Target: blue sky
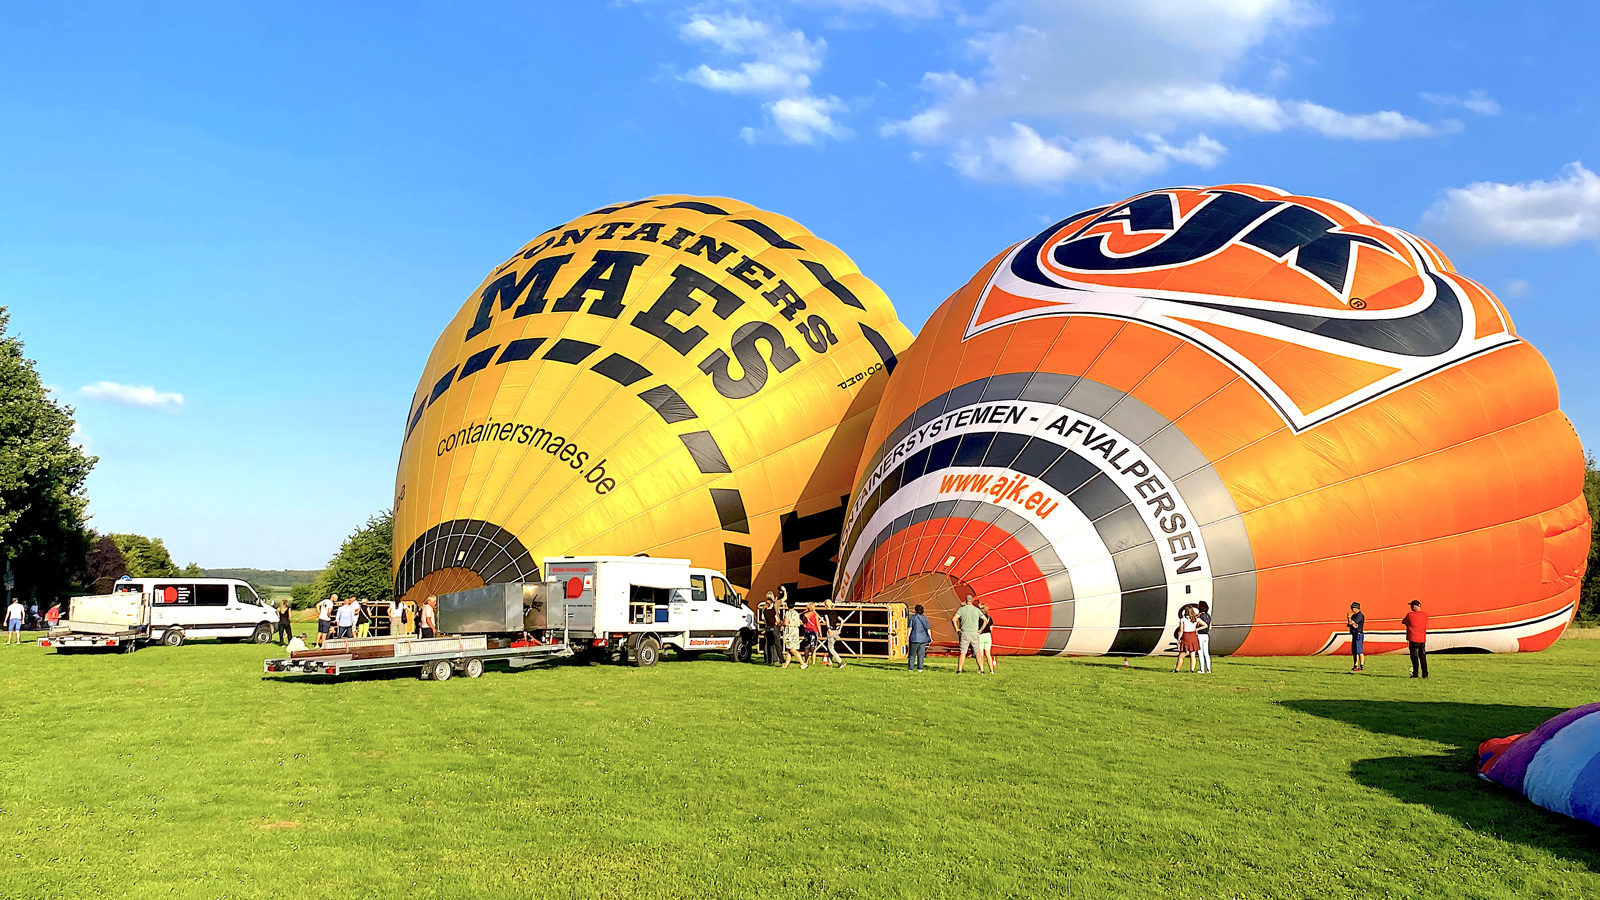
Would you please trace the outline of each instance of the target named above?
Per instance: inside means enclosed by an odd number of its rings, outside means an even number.
[[[660,193],[731,195],[796,219],[849,253],[887,292],[912,330],[990,256],[1066,214],[1157,186],[1248,181],[1341,200],[1386,223],[1434,238],[1466,273],[1495,289],[1558,374],[1564,406],[1588,447],[1600,447],[1600,84],[1595,65],[1600,9],[1595,3],[1299,2],[1292,0],[1088,0],[1056,3],[877,0],[688,3],[664,1],[599,4],[163,4],[10,5],[0,11],[0,297],[47,383],[76,408],[82,439],[101,460],[89,483],[94,527],[164,536],[177,558],[208,566],[319,567],[354,526],[389,502],[405,409],[436,335],[487,271],[539,231],[606,203]]]

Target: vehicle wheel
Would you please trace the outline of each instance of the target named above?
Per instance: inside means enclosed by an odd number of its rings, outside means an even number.
[[[752,652],[751,643],[747,635],[741,633],[735,637],[734,641],[727,651],[730,658],[735,662],[748,663],[752,661]]]
[[[170,647],[177,647],[183,645],[185,638],[185,632],[180,628],[170,628],[164,632],[161,642],[164,645]]]
[[[453,672],[452,662],[448,660],[436,660],[431,667],[431,679],[440,682],[449,680],[452,676]]]
[[[478,678],[483,674],[484,668],[484,662],[480,659],[474,658],[466,661],[463,670],[463,674],[469,678]]]
[[[257,626],[250,637],[250,642],[254,644],[265,644],[271,641],[273,634],[273,629],[269,624],[262,623]]]
[[[654,666],[659,660],[661,648],[659,641],[653,637],[646,637],[641,639],[631,655],[634,667],[647,667]]]

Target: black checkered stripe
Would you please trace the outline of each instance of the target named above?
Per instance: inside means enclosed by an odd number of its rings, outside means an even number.
[[[531,555],[514,534],[495,524],[475,519],[455,519],[434,526],[417,538],[404,553],[396,577],[396,596],[402,596],[427,575],[442,569],[463,568],[479,574],[486,584],[540,580],[540,570]]]

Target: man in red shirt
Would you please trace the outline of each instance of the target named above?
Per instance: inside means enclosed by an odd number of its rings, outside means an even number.
[[[1421,601],[1415,599],[1409,602],[1410,611],[1401,621],[1405,629],[1410,654],[1412,678],[1420,677],[1426,679],[1428,675],[1426,645],[1428,616],[1421,608]]]

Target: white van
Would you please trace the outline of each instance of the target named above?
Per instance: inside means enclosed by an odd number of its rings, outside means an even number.
[[[148,639],[175,647],[192,638],[244,638],[261,645],[271,640],[277,623],[277,613],[244,582],[236,579],[199,578],[180,576],[154,578],[124,578],[114,583],[113,594],[136,593],[149,596]]]

